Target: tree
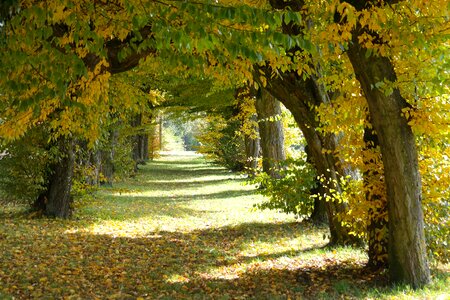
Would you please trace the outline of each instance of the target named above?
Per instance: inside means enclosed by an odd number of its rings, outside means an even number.
[[[357,146],[364,149],[363,126],[358,122],[352,134],[327,125],[346,114],[342,98],[361,98],[360,87],[367,103],[350,109],[358,114],[358,120],[366,118],[366,108],[379,142],[383,166],[377,165],[376,176],[369,177],[364,167],[358,166],[360,174],[366,175],[366,187],[385,184],[389,214],[389,262],[392,280],[420,287],[428,282],[429,274],[425,254],[422,208],[422,174],[425,202],[442,207],[443,200],[430,200],[431,186],[438,186],[443,195],[449,195],[448,178],[441,176],[433,182],[436,170],[448,171],[450,167],[433,162],[429,157],[445,157],[435,149],[448,149],[448,136],[429,124],[448,125],[448,102],[441,97],[448,92],[448,40],[445,34],[448,21],[440,1],[370,1],[268,1],[273,10],[265,6],[249,6],[227,1],[214,2],[158,1],[97,2],[60,0],[49,3],[8,1],[8,9],[1,5],[2,27],[0,86],[0,133],[4,140],[18,139],[34,127],[49,135],[48,148],[58,149],[59,158],[50,163],[41,203],[48,208],[48,214],[68,215],[73,145],[79,141],[94,145],[111,115],[110,106],[112,100],[108,95],[111,75],[128,71],[140,64],[149,70],[168,69],[176,73],[195,75],[225,84],[233,91],[242,85],[262,87],[279,100],[292,112],[307,141],[315,167],[325,183],[321,193],[327,201],[332,242],[343,243],[352,238],[349,227],[342,225],[343,216],[351,217],[349,206],[362,217],[367,215],[362,204],[371,201],[340,201],[348,188],[342,178],[349,174],[358,174],[342,154],[343,140],[358,136]],[[332,79],[340,70],[345,70],[344,82],[352,86],[352,91],[336,87],[340,77]],[[429,171],[418,159],[419,155],[438,168]],[[237,126],[237,122],[225,132],[229,142]],[[365,160],[361,151],[356,152],[359,160]],[[130,105],[124,96],[121,106]],[[362,223],[356,221],[349,225],[354,228]],[[206,107],[212,108],[209,97]],[[431,140],[435,146],[426,145]]]
[[[332,189],[336,191],[340,191],[339,182],[339,176],[347,176],[346,169],[339,169],[340,165],[333,153],[338,142],[337,137],[332,134],[324,136],[317,130],[319,123],[316,117],[316,106],[320,105],[328,96],[318,93],[318,87],[316,82],[311,78],[304,80],[292,71],[277,78],[272,78],[267,84],[266,89],[277,97],[290,111],[293,115],[304,136],[319,176],[323,176],[324,180],[330,184],[329,188],[326,188],[320,192],[323,197],[322,201],[329,200],[326,202],[331,238],[330,244],[351,244],[357,242],[358,238],[349,234],[349,229],[343,226],[338,218],[338,213],[342,213],[348,209],[346,204],[333,201],[328,195],[334,193],[326,189]]]
[[[260,144],[262,152],[262,161],[263,171],[270,175],[271,177],[276,178],[280,177],[279,170],[283,162],[286,158],[284,147],[284,139],[283,126],[281,120],[281,109],[279,101],[263,89],[257,92],[258,95],[256,101],[256,109],[258,117],[259,132],[260,138]]]
[[[201,73],[236,82],[248,75],[248,61],[261,61],[266,53],[272,53],[272,58],[277,51],[270,41],[276,36],[279,43],[292,43],[290,39],[278,36],[275,30],[280,23],[280,17],[266,10],[242,5],[236,7],[225,4],[206,3],[136,1],[99,3],[88,1],[64,0],[45,4],[37,1],[18,3],[16,10],[9,9],[15,2],[9,1],[8,9],[2,9],[8,22],[1,28],[4,35],[1,59],[3,67],[1,86],[4,92],[3,99],[1,133],[8,140],[20,138],[24,132],[37,124],[46,123],[56,146],[60,137],[67,142],[72,139],[87,139],[91,146],[100,135],[102,121],[108,118],[108,82],[111,75],[127,71],[137,66],[142,58],[155,54],[174,69],[183,70],[197,66],[206,66]],[[233,74],[241,74],[230,80],[230,68],[215,68],[235,60]],[[261,23],[265,23],[264,31],[259,30]],[[226,36],[233,36],[233,39],[222,39]]]
[[[420,108],[423,103],[417,103],[419,90],[430,92],[430,88],[424,88],[408,75],[423,74],[423,70],[414,71],[412,59],[420,53],[416,48],[405,47],[413,41],[414,46],[424,47],[427,58],[443,56],[442,47],[445,39],[442,34],[445,27],[444,17],[438,1],[426,6],[420,2],[387,1],[386,5],[380,2],[366,2],[350,1],[321,6],[301,1],[284,2],[271,0],[271,5],[278,9],[289,9],[303,12],[303,18],[308,20],[308,25],[292,22],[292,18],[286,19],[285,28],[298,28],[307,34],[314,28],[318,30],[310,35],[314,39],[322,37],[323,43],[316,48],[306,44],[301,48],[310,54],[320,55],[329,50],[340,55],[347,54],[366,98],[372,122],[380,142],[389,208],[390,217],[396,217],[395,225],[390,222],[389,262],[394,260],[394,265],[390,266],[392,282],[406,282],[417,288],[429,282],[429,275],[425,253],[421,201],[421,183],[417,159],[416,140],[412,129],[421,130],[410,126],[415,123],[410,112]],[[428,82],[438,90],[443,90],[432,83],[445,81],[443,74],[438,73]],[[397,222],[410,224],[410,238],[399,235],[405,227]],[[396,242],[401,238],[411,241],[411,245]],[[327,26],[327,19],[335,13],[335,19]],[[410,262],[408,251],[413,251],[414,262]],[[406,84],[399,80],[397,66],[401,71],[400,73]],[[441,60],[435,68],[439,69],[445,62]],[[403,169],[403,175],[393,176]],[[436,96],[436,103],[443,102]],[[415,273],[413,265],[420,271]],[[389,120],[385,120],[386,115],[389,115]],[[413,250],[406,249],[412,245]],[[389,108],[389,112],[381,110]],[[391,152],[397,147],[397,152]],[[400,214],[404,218],[397,218]],[[393,237],[398,237],[394,242]],[[395,126],[389,127],[396,122]]]
[[[396,282],[407,282],[416,288],[427,284],[430,280],[430,273],[427,260],[421,199],[421,182],[418,163],[418,156],[415,138],[407,119],[401,113],[410,106],[397,87],[388,92],[376,87],[380,82],[393,83],[397,81],[396,73],[393,64],[389,58],[381,54],[377,55],[367,55],[368,49],[360,43],[360,38],[363,34],[370,35],[377,44],[377,34],[358,22],[351,32],[352,36],[348,46],[348,56],[355,71],[356,77],[360,83],[368,103],[369,110],[373,125],[379,139],[382,156],[387,193],[389,212],[389,266],[391,281]],[[357,10],[372,9],[372,5],[362,5],[350,2]]]

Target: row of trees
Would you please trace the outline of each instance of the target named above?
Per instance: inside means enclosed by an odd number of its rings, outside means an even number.
[[[157,102],[156,88],[162,90],[167,84],[158,75],[167,74],[213,80],[211,94],[219,95],[225,91],[249,86],[258,99],[256,106],[261,113],[277,109],[272,98],[278,99],[290,110],[308,145],[310,160],[322,182],[319,194],[326,209],[333,244],[344,244],[356,241],[354,230],[362,223],[368,232],[370,249],[383,249],[373,252],[374,258],[380,259],[387,243],[387,259],[392,282],[405,282],[419,288],[430,281],[426,251],[422,202],[426,201],[432,211],[448,203],[448,156],[448,68],[447,15],[442,1],[342,1],[273,0],[243,3],[231,1],[200,2],[121,0],[104,2],[59,0],[50,2],[32,1],[23,2],[7,1],[1,7],[0,131],[5,151],[11,153],[19,150],[13,146],[20,141],[30,146],[39,138],[49,159],[42,161],[42,190],[37,202],[48,215],[66,217],[70,214],[71,192],[76,147],[94,148],[105,136],[114,140],[114,128],[122,124],[121,115],[133,111],[136,127],[142,122],[143,112]],[[281,130],[260,124],[261,139],[262,151],[275,159],[268,164],[284,158],[276,151]],[[349,190],[342,178],[352,178],[362,173],[362,192],[346,201],[342,200]],[[220,103],[221,97],[201,97],[198,103],[207,102]],[[251,132],[246,143],[248,150],[255,149]],[[267,164],[265,170],[275,170],[272,177],[280,177],[279,170]],[[34,151],[29,157],[35,160],[41,152]],[[437,227],[443,220],[435,217]]]

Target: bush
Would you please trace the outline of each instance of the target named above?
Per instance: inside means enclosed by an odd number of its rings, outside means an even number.
[[[281,179],[275,179],[263,172],[252,178],[251,182],[260,185],[259,193],[268,197],[268,200],[255,206],[260,209],[273,209],[288,213],[295,214],[298,218],[309,217],[313,211],[314,199],[311,194],[311,190],[316,187],[316,175],[314,167],[308,163],[304,157],[296,159],[289,159],[284,162],[280,171]]]
[[[46,169],[53,156],[52,149],[45,149],[42,130],[35,129],[28,132],[25,136],[20,139],[0,147],[0,153],[4,153],[0,159],[0,187],[5,201],[10,202],[19,202],[27,204],[31,204],[45,188],[46,182]]]
[[[197,138],[201,145],[198,149],[198,152],[204,154],[206,158],[233,171],[242,171],[244,168],[246,159],[245,154],[244,141],[242,136],[237,133],[240,128],[240,123],[237,121],[227,121],[221,117],[214,117],[209,120],[202,132]]]

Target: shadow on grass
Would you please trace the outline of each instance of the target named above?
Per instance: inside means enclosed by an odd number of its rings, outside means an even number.
[[[169,196],[140,196],[138,191],[134,191],[132,195],[125,193],[118,195],[106,195],[107,200],[102,200],[113,202],[114,205],[95,203],[79,208],[78,213],[79,217],[88,216],[95,216],[95,219],[112,220],[130,220],[142,218],[158,218],[163,217],[184,218],[192,216],[197,217],[204,217],[208,213],[216,213],[221,211],[211,209],[205,210],[198,208],[190,208],[191,203],[195,207],[195,201],[229,201],[230,199],[254,195],[254,191],[250,190],[229,190],[212,193],[187,194],[181,195],[174,194]]]
[[[178,178],[173,180],[147,180],[144,185],[153,190],[166,190],[171,187],[179,187],[181,184],[183,188],[189,188],[206,187],[212,185],[216,185],[226,183],[232,181],[237,181],[237,179],[231,178],[212,179],[204,180],[199,180],[195,178],[189,181],[181,181]]]
[[[207,167],[203,168],[196,168],[182,169],[176,168],[170,169],[166,168],[156,169],[151,169],[145,170],[145,178],[149,178],[156,177],[165,179],[168,178],[174,178],[178,179],[185,178],[190,178],[194,179],[199,177],[216,176],[230,175],[231,174],[228,170],[222,169],[214,169]]]
[[[17,239],[7,234],[0,241],[0,248],[3,252],[0,268],[0,289],[20,299],[39,298],[43,296],[51,298],[77,297],[82,299],[105,298],[118,295],[115,299],[134,299],[138,297],[173,299],[241,299],[284,299],[315,298],[322,293],[334,296],[340,295],[336,287],[356,284],[364,288],[370,288],[377,285],[382,277],[368,274],[359,263],[347,262],[325,261],[316,266],[302,262],[302,255],[316,249],[307,247],[291,253],[277,252],[276,239],[302,236],[306,239],[314,231],[313,227],[297,223],[270,224],[262,223],[249,223],[234,227],[212,228],[184,233],[178,232],[149,232],[146,237],[133,238],[75,232],[37,230],[32,226]],[[275,243],[269,254],[250,257],[241,255],[241,250],[253,241],[265,241]],[[287,256],[293,261],[287,265],[276,259]]]
[[[213,169],[225,169],[220,166],[207,163],[204,159],[196,157],[194,158],[183,159],[177,160],[160,160],[148,161],[143,164],[139,165],[139,169],[144,169],[149,168],[158,169],[162,168],[167,169],[174,169],[174,168],[178,169],[198,167],[209,167]]]

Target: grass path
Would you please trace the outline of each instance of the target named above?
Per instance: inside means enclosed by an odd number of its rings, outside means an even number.
[[[187,154],[183,156],[165,156],[144,166],[138,176],[109,188],[100,189],[94,200],[79,207],[75,219],[66,221],[43,219],[31,219],[8,213],[12,209],[2,208],[0,230],[0,298],[35,299],[252,299],[387,298],[430,297],[443,294],[449,281],[446,275],[434,284],[431,290],[416,292],[403,289],[387,290],[377,286],[382,276],[374,276],[364,271],[365,256],[362,251],[350,249],[323,249],[326,230],[295,222],[292,217],[270,211],[253,211],[252,206],[263,199],[255,194],[254,187],[243,184],[243,179],[221,168],[206,164],[201,157]]]

